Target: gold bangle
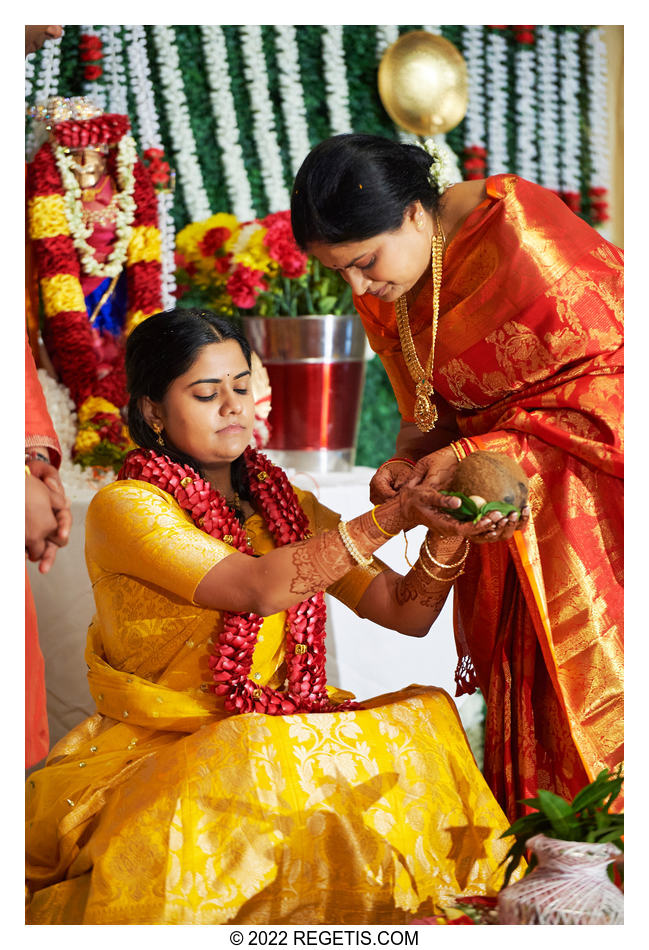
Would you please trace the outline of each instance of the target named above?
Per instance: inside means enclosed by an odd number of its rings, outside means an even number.
[[[388,537],[394,537],[397,535],[389,533],[381,527],[377,520],[375,515],[375,511],[378,506],[377,504],[372,510],[371,513],[372,518],[376,526],[382,533]]]
[[[454,442],[452,442],[448,445],[452,449],[457,459],[460,463],[463,459],[462,453],[461,455],[458,445]]]
[[[427,568],[420,556],[415,565],[419,565],[427,575],[439,582],[450,583],[454,581],[459,576],[464,573],[464,569],[462,567],[457,574],[450,577],[440,577]]]
[[[444,563],[437,561],[430,551],[428,544],[428,536],[424,540],[423,547],[430,561],[436,566],[445,569],[450,569],[461,566],[466,560],[469,552],[470,544],[469,539],[464,538],[465,544],[465,550],[462,557],[458,561],[449,563]]]
[[[338,531],[346,549],[352,558],[361,566],[368,567],[374,563],[371,554],[369,559],[363,556],[353,541],[349,533],[346,522],[340,520],[338,523]]]
[[[25,466],[25,475],[27,476],[31,476],[31,472],[29,467],[26,463]]]

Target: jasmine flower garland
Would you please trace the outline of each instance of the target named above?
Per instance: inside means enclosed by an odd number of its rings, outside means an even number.
[[[261,172],[270,211],[275,212],[289,205],[289,194],[285,183],[281,154],[276,135],[275,124],[268,88],[268,81],[262,44],[261,28],[257,26],[242,26],[241,31],[244,60],[244,72],[248,85],[253,115],[253,135],[261,166]]]
[[[322,52],[323,56],[326,99],[330,120],[331,134],[343,133],[352,131],[352,124],[348,101],[348,91],[343,42],[343,27],[338,25],[325,26],[322,37]]]
[[[536,45],[537,77],[537,99],[539,114],[538,128],[539,150],[539,183],[558,194],[560,189],[559,172],[559,120],[556,33],[548,26],[539,26],[537,30]]]
[[[255,214],[250,186],[244,162],[236,113],[229,75],[227,49],[224,35],[220,26],[202,26],[201,28],[211,107],[216,124],[227,191],[233,213],[242,220],[253,218]]]

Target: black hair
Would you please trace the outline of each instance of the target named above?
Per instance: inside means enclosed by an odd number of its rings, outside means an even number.
[[[167,446],[161,448],[157,441],[157,435],[145,420],[140,407],[141,397],[146,396],[154,402],[160,402],[175,379],[187,372],[197,358],[200,350],[206,345],[231,339],[239,344],[249,368],[251,367],[251,351],[249,343],[237,326],[229,323],[208,310],[175,308],[152,315],[134,328],[126,342],[125,365],[129,396],[128,411],[128,426],[131,437],[138,446],[161,453],[182,464],[187,464],[203,475],[196,460]],[[249,500],[243,456],[232,463],[232,481],[234,490],[242,497]]]
[[[407,207],[418,199],[426,210],[434,212],[439,200],[439,192],[427,179],[433,158],[422,148],[371,135],[346,133],[324,140],[312,150],[301,165],[294,182],[291,198],[291,223],[296,242],[305,251],[312,242],[336,244],[367,239],[383,232],[397,230],[402,224]]]

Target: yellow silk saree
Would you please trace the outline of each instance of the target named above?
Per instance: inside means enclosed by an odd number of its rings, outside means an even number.
[[[168,494],[144,482],[120,481],[101,490],[89,505],[85,552],[98,612],[89,631],[86,655],[90,688],[99,710],[55,746],[44,767],[26,782],[28,923],[94,924],[283,923],[325,924],[399,923],[434,913],[461,895],[493,895],[502,883],[501,861],[508,845],[498,839],[508,823],[475,765],[452,701],[442,690],[419,685],[364,702],[361,710],[276,717],[254,713],[231,716],[211,691],[208,660],[222,614],[193,604],[194,590],[208,569],[232,549],[199,529]],[[263,620],[250,676],[263,685],[279,686],[284,680],[284,613]],[[353,609],[374,576],[373,572],[357,567],[329,590]],[[339,518],[306,493],[297,492],[314,532],[333,526]],[[260,516],[252,516],[245,526],[256,554],[270,550],[273,542]],[[333,699],[350,695],[330,688]]]

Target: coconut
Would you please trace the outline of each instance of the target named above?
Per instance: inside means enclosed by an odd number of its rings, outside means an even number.
[[[504,516],[515,510],[521,511],[527,504],[529,485],[527,476],[519,464],[513,458],[501,453],[481,450],[471,454],[462,460],[457,467],[453,477],[444,494],[457,495],[463,499],[462,507],[454,510],[460,521],[478,517],[484,513],[482,509],[487,504],[489,510],[501,510]]]

